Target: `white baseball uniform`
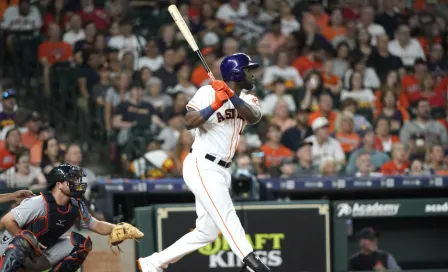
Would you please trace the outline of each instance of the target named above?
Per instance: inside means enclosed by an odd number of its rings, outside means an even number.
[[[209,118],[203,126],[205,132],[197,128],[195,140],[192,146],[192,152],[186,158],[183,164],[183,176],[186,184],[195,196],[197,213],[196,228],[191,232],[185,235],[172,245],[155,256],[158,267],[166,267],[169,263],[173,263],[185,255],[195,251],[212,242],[217,238],[220,230],[233,251],[241,260],[254,249],[246,239],[244,230],[234,208],[229,191],[231,184],[231,176],[228,169],[216,163],[220,160],[230,162],[236,151],[241,134],[247,122],[238,116],[238,112],[229,100]],[[200,88],[186,106],[198,111],[211,105],[215,99],[215,90],[209,85]],[[249,104],[256,107],[260,110],[257,97],[241,93],[240,98]],[[206,153],[216,157],[215,163],[205,158]]]

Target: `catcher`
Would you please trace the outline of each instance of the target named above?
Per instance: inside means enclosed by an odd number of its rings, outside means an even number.
[[[38,196],[26,199],[18,206],[5,215],[0,222],[6,229],[0,242],[0,252],[1,256],[0,267],[0,272],[23,271],[42,271],[48,269],[52,271],[77,271],[85,260],[92,247],[91,237],[85,237],[78,233],[69,231],[74,224],[79,220],[82,227],[102,235],[109,235],[109,245],[116,245],[129,238],[139,239],[144,236],[138,229],[126,223],[116,225],[94,219],[88,211],[83,199],[87,184],[82,182],[82,177],[86,176],[82,168],[68,164],[61,164],[50,171],[47,176],[49,187]]]

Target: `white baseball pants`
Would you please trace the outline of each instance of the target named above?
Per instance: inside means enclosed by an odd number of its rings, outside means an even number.
[[[195,196],[196,211],[198,217],[196,221],[196,228],[182,237],[172,245],[154,256],[159,265],[166,268],[168,264],[176,262],[182,257],[203,247],[214,241],[218,237],[219,231],[223,234],[233,252],[238,256],[241,261],[246,256],[254,250],[246,238],[244,230],[234,208],[229,190],[231,185],[231,176],[227,169],[216,164],[202,157],[196,156],[190,153],[186,158],[183,164],[183,176],[186,184]]]

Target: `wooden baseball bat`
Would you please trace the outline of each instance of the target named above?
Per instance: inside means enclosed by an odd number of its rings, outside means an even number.
[[[212,81],[215,81],[215,79],[201,52],[198,47],[194,38],[190,30],[185,22],[176,5],[171,5],[167,8],[172,17],[182,34],[190,46],[193,51],[196,52],[199,58],[209,77]]]

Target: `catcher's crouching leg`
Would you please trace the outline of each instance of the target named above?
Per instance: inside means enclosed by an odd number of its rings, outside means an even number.
[[[242,271],[247,271],[244,269],[248,268],[252,269],[248,271],[261,272],[270,272],[271,270],[267,265],[263,263],[259,257],[253,252],[251,252],[243,259],[244,265]]]
[[[40,255],[38,250],[39,244],[38,240],[32,232],[25,230],[19,234],[14,237],[9,244],[1,258],[0,271],[3,272],[17,271],[23,268],[24,263],[27,258],[33,259]]]
[[[92,242],[90,237],[85,238],[84,236],[75,232],[71,232],[70,240],[74,247],[70,254],[60,261],[57,265],[52,268],[49,272],[57,272],[61,271],[68,272],[74,272],[78,270],[87,257],[89,252],[92,250]]]

